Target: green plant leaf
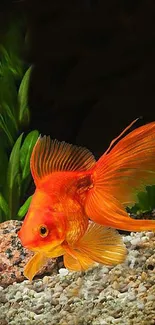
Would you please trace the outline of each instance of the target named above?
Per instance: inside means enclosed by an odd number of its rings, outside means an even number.
[[[1,39],[2,37],[2,45],[3,43],[6,50],[7,50],[4,56],[5,62],[5,66],[6,64],[15,79],[21,79],[21,78],[23,74],[23,63],[21,59],[21,49],[23,49],[24,44],[23,31],[26,21],[24,21],[23,17],[17,17],[17,15],[13,13],[11,13],[10,22],[8,23],[7,30],[3,32]]]
[[[147,192],[148,196],[148,198],[150,210],[153,210],[155,207],[155,185],[151,186],[146,187]]]
[[[3,129],[3,131],[6,135],[9,143],[11,147],[13,146],[14,142],[14,140],[12,134],[11,134],[6,122],[5,121],[4,116],[3,118],[2,114],[0,114],[0,127],[2,131]]]
[[[17,215],[18,219],[19,220],[20,220],[24,217],[27,212],[32,199],[32,195],[31,195],[20,208]]]
[[[5,215],[5,218],[6,220],[9,214],[9,207],[7,203],[2,194],[1,192],[0,195],[0,207],[2,211],[3,211]]]
[[[4,110],[3,106],[7,104],[8,105],[10,110],[13,112],[14,116],[16,116],[17,106],[17,91],[16,87],[15,82],[11,73],[8,66],[4,66],[3,63],[2,59],[0,62],[0,98],[1,108],[2,106],[1,112],[2,114],[2,108]],[[0,53],[1,55],[1,50]]]
[[[28,95],[29,85],[32,68],[32,65],[26,72],[24,76],[20,85],[19,91],[18,94],[19,113],[18,119],[19,121],[19,123],[22,127],[24,124],[24,126],[29,124],[30,116],[29,108],[28,103]]]
[[[4,148],[0,142],[0,191],[4,192],[3,191],[6,183],[6,177],[8,164],[8,160],[6,151],[5,146]]]
[[[147,186],[146,188],[146,191],[142,192],[137,193],[138,201],[131,209],[128,209],[133,213],[135,214],[148,212],[154,209],[155,209],[155,185],[151,186]]]
[[[39,136],[39,132],[36,130],[32,131],[26,136],[26,137],[24,141],[20,150],[20,163],[22,175],[22,195],[24,195],[25,191],[26,191],[31,180],[30,167],[30,159],[32,152],[34,146]]]
[[[19,208],[20,202],[20,188],[21,184],[20,165],[20,150],[23,134],[21,134],[16,141],[11,153],[8,166],[7,177],[7,185],[6,196],[8,205],[10,210],[10,214],[7,219],[15,219],[16,217],[17,212]]]
[[[139,192],[138,194],[139,204],[138,204],[141,211],[145,211],[144,212],[149,210],[150,206],[149,208],[149,204],[148,193],[146,192]]]

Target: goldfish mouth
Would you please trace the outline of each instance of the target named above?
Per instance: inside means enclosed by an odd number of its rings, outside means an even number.
[[[21,228],[17,233],[18,236],[23,247],[29,250],[34,251],[38,251],[38,249],[36,249],[37,245],[37,241],[35,244],[34,239],[32,240],[29,239],[28,241],[27,238],[24,236],[22,230],[21,232]]]

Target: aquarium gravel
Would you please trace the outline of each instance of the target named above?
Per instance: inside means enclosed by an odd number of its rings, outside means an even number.
[[[114,267],[107,267],[98,265],[93,269],[86,272],[69,272],[65,269],[60,269],[58,274],[43,277],[42,279],[36,279],[30,283],[27,279],[21,283],[15,283],[6,288],[0,287],[0,325],[29,325],[33,324],[40,325],[107,325],[111,324],[126,325],[151,325],[155,324],[155,255],[154,251],[155,247],[155,235],[151,232],[144,232],[140,233],[132,233],[123,237],[128,250],[128,255],[125,263]]]

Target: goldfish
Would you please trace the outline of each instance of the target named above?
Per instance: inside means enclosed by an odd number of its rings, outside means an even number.
[[[65,267],[72,271],[78,271],[85,270],[99,263],[107,265],[115,265],[124,261],[126,257],[126,250],[121,237],[117,230],[136,231],[155,230],[155,221],[151,220],[136,220],[131,218],[126,211],[126,206],[131,207],[137,202],[137,193],[142,190],[148,185],[155,184],[155,122],[148,123],[124,135],[137,120],[137,119],[124,129],[120,135],[113,140],[105,153],[96,161],[94,156],[88,149],[56,140],[51,140],[49,136],[39,137],[33,149],[30,161],[30,166],[33,179],[36,187],[30,206],[18,235],[23,246],[35,252],[35,254],[26,266],[24,272],[25,276],[31,280],[49,258],[53,258],[63,255]]]

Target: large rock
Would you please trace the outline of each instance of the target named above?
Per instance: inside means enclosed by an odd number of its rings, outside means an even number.
[[[17,235],[17,233],[23,223],[15,220],[10,220],[0,224],[0,286],[6,286],[15,282],[19,282],[23,281],[25,277],[24,278],[23,271],[24,267],[28,261],[33,255],[34,253],[23,248]],[[48,261],[47,265],[42,268],[38,274],[39,277],[44,274],[48,274],[53,272],[57,269],[56,258]]]

